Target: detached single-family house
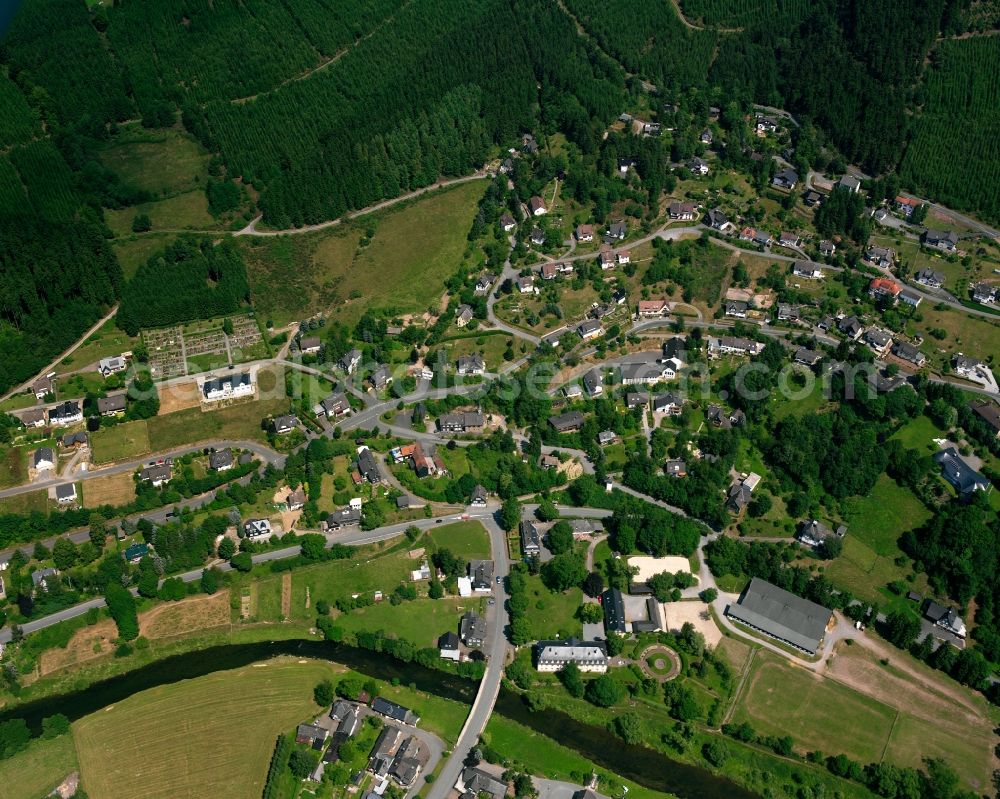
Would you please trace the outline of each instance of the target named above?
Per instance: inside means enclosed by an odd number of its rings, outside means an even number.
[[[328,529],[336,530],[352,526],[356,526],[360,524],[362,517],[362,512],[360,507],[347,506],[333,511],[327,515],[326,522]]]
[[[298,428],[298,418],[293,414],[286,414],[277,416],[272,418],[270,426],[273,432],[278,435],[284,435]]]
[[[924,616],[936,625],[960,638],[965,638],[967,633],[966,627],[963,620],[958,615],[955,609],[943,606],[929,599],[924,611]]]
[[[943,286],[946,280],[946,275],[942,272],[928,268],[922,268],[915,275],[916,282],[929,287],[935,288],[939,288]]]
[[[366,482],[373,485],[382,483],[383,479],[377,463],[371,451],[368,447],[363,447],[358,451],[357,466],[357,476],[358,482]]]
[[[328,419],[338,417],[348,413],[351,409],[349,402],[343,392],[326,397],[320,404],[321,410]]]
[[[637,316],[644,318],[654,318],[661,317],[667,314],[669,310],[669,302],[665,299],[660,299],[656,300],[640,300],[637,307]]]
[[[248,519],[244,525],[244,532],[247,537],[253,539],[271,536],[272,532],[270,521],[266,519]]]
[[[362,359],[362,352],[356,349],[351,349],[339,360],[338,365],[342,370],[348,374],[352,374],[360,364]]]
[[[487,627],[486,620],[481,616],[471,611],[467,611],[460,619],[460,637],[467,647],[474,648],[480,647],[484,644],[487,634]]]
[[[127,401],[125,393],[120,393],[97,399],[97,409],[101,416],[116,416],[125,413],[126,409]]]
[[[682,412],[684,401],[683,397],[672,392],[668,392],[663,394],[655,395],[652,400],[652,409],[654,413],[660,413],[673,416],[678,415]]]
[[[557,265],[553,262],[546,262],[541,265],[539,272],[542,280],[552,280],[558,277]]]
[[[599,369],[593,368],[586,373],[582,379],[584,390],[590,398],[594,398],[602,395],[604,390],[603,381],[603,377]]]
[[[721,231],[725,231],[732,227],[732,226],[725,213],[720,208],[713,208],[708,211],[704,222],[712,228]]]
[[[609,430],[598,432],[598,444],[601,446],[605,446],[614,443],[618,437],[616,433]]]
[[[923,299],[921,295],[914,291],[908,288],[901,288],[900,292],[898,296],[898,300],[913,307],[919,306]]]
[[[759,135],[775,134],[778,130],[778,124],[773,118],[763,115],[758,115],[756,118],[755,129]]]
[[[56,459],[52,448],[48,447],[41,447],[35,451],[32,457],[32,467],[37,471],[45,471],[54,469]]]
[[[53,579],[59,576],[59,571],[54,568],[42,568],[31,573],[32,582],[35,591],[48,591],[50,583],[55,581]]]
[[[322,340],[317,336],[308,336],[299,338],[299,349],[302,354],[314,354],[319,353],[322,347]]]
[[[776,173],[772,181],[772,185],[776,187],[788,190],[793,190],[798,183],[799,177],[797,173],[792,168],[784,168]]]
[[[647,394],[640,392],[627,392],[625,395],[625,402],[626,408],[630,410],[641,407],[647,407],[649,400],[649,398]]]
[[[993,285],[984,282],[981,282],[971,285],[972,297],[974,301],[983,304],[991,304],[995,302],[997,297],[997,287]]]
[[[801,238],[797,233],[782,231],[779,236],[779,244],[782,246],[792,248],[798,248],[802,242]]]
[[[500,218],[500,224],[504,232],[508,233],[514,230],[516,223],[512,215],[508,213],[503,213]]]
[[[795,352],[793,358],[794,362],[810,367],[814,366],[821,361],[823,356],[821,352],[816,351],[803,347],[799,347]]]
[[[831,538],[843,538],[846,534],[848,528],[844,525],[839,525],[835,531],[820,521],[815,519],[801,521],[796,534],[796,538],[805,545],[815,548],[821,547],[825,541]]]
[[[941,467],[943,477],[961,494],[970,494],[976,491],[989,491],[993,487],[988,479],[973,468],[959,453],[953,445],[934,454],[934,458]]]
[[[777,319],[780,321],[798,321],[801,317],[799,306],[786,303],[779,303],[777,310]]]
[[[125,549],[123,553],[123,557],[129,564],[137,564],[142,558],[148,554],[149,548],[147,544],[143,543],[134,543]]]
[[[585,420],[584,415],[577,411],[573,411],[556,415],[549,418],[549,424],[559,433],[566,433],[579,431]]]
[[[615,264],[615,258],[613,250],[609,245],[605,244],[602,246],[598,256],[598,262],[602,270],[606,270],[613,269]]]
[[[977,359],[965,356],[960,353],[953,357],[953,369],[956,375],[971,379],[980,380],[984,375],[984,366],[983,362]]]
[[[534,293],[536,291],[534,283],[534,276],[530,275],[529,276],[519,277],[516,282],[519,293],[524,294]]]
[[[712,131],[708,127],[702,131],[699,137],[699,141],[703,144],[710,145],[713,141],[713,135]]]
[[[547,214],[547,208],[541,197],[533,196],[529,202],[529,208],[532,215],[538,217]]]
[[[438,646],[440,657],[456,661],[460,661],[460,651],[459,647],[460,641],[458,635],[453,631],[449,631],[438,637]]]
[[[710,170],[708,163],[699,157],[692,157],[687,163],[687,168],[694,174],[702,176],[708,175]]]
[[[603,334],[603,326],[598,320],[586,320],[577,327],[577,331],[580,337],[584,340],[595,338]]]
[[[302,509],[306,503],[307,499],[305,491],[300,487],[288,493],[285,502],[286,506],[289,511],[294,511]]]
[[[98,369],[102,376],[106,378],[112,374],[122,372],[126,370],[128,366],[127,360],[121,356],[112,356],[114,357],[103,358],[99,360]]]
[[[905,197],[901,195],[897,195],[894,201],[894,206],[905,218],[910,218],[915,210],[921,205],[920,201],[914,198]]]
[[[381,391],[388,387],[393,381],[392,375],[388,366],[383,364],[378,366],[369,376],[368,380],[372,387],[376,391]]]
[[[819,279],[823,278],[824,274],[820,265],[812,262],[798,260],[794,262],[792,272],[794,276],[809,279]]]
[[[630,250],[619,250],[616,254],[616,260],[618,264],[622,265],[630,263]]]
[[[46,415],[43,409],[38,408],[36,409],[30,409],[22,413],[20,417],[21,423],[27,428],[36,428],[44,426],[46,419]]]
[[[953,231],[944,232],[931,229],[925,229],[921,237],[921,242],[924,246],[936,248],[940,250],[950,252],[956,249],[958,242],[958,235]]]
[[[697,207],[694,203],[673,201],[668,206],[669,219],[679,221],[692,221],[696,218],[697,212]]]
[[[654,363],[637,363],[621,364],[620,371],[622,384],[626,386],[635,385],[652,385],[666,380],[670,380],[676,377],[681,364],[673,360]]]
[[[61,446],[66,449],[87,448],[89,441],[87,433],[83,431],[78,431],[65,434],[60,441]]]
[[[823,196],[817,191],[810,189],[803,194],[803,200],[806,206],[810,207],[814,207],[818,205],[822,202]]]
[[[54,383],[49,377],[41,377],[33,383],[32,390],[36,397],[36,399],[43,400],[46,396],[54,391]]]
[[[898,283],[890,279],[882,277],[877,277],[872,280],[869,285],[869,294],[872,298],[879,299],[887,299],[896,300],[901,292],[901,288]]]
[[[852,193],[859,193],[861,186],[861,181],[853,175],[845,174],[839,181],[837,185],[838,188],[846,190]]]
[[[68,400],[48,410],[49,423],[55,426],[66,426],[83,421],[83,416],[80,403],[74,400]]]
[[[873,265],[883,269],[887,269],[892,267],[896,259],[896,255],[893,249],[874,245],[870,245],[865,251],[864,256],[864,260]]]
[[[496,279],[496,276],[490,273],[487,273],[482,275],[478,278],[474,288],[475,295],[480,296],[486,295],[489,291]]]
[[[974,401],[969,403],[970,408],[994,433],[998,437],[1000,437],[1000,407],[992,402],[980,402]]]
[[[582,224],[577,226],[575,233],[576,239],[580,242],[592,242],[594,238],[594,232],[593,225],[587,224]]]
[[[216,472],[224,472],[229,470],[233,467],[235,463],[232,450],[228,448],[209,453],[208,460],[209,469]]]
[[[892,334],[888,331],[877,327],[869,327],[864,334],[864,341],[875,353],[881,356],[885,356],[889,351],[892,346],[893,342]]]
[[[483,485],[476,485],[471,493],[469,505],[473,507],[485,507],[487,504],[487,491]]]
[[[544,231],[537,227],[536,227],[531,230],[529,237],[532,244],[536,246],[542,246],[545,242],[545,235]]]
[[[154,487],[158,487],[170,481],[172,477],[172,470],[170,464],[157,464],[143,468],[138,475],[141,481],[150,482]]]
[[[731,511],[738,513],[742,511],[750,502],[752,497],[752,493],[761,480],[760,476],[754,473],[750,473],[749,475],[733,483],[729,490],[727,500],[727,505]]]
[[[606,232],[607,238],[618,240],[624,240],[627,234],[627,223],[624,221],[617,221],[611,223],[608,227]]]
[[[727,300],[725,304],[725,315],[728,316],[743,319],[748,317],[749,305],[746,301],[731,300]]]
[[[465,356],[461,356],[457,359],[456,366],[456,373],[461,376],[477,375],[481,375],[485,374],[486,368],[485,362],[482,356],[478,353]]]
[[[405,724],[413,726],[417,724],[420,717],[410,709],[385,699],[381,697],[377,697],[372,703],[371,708],[373,711],[390,719]]]
[[[896,342],[892,349],[893,354],[900,359],[916,365],[918,367],[923,367],[927,361],[926,357],[917,347],[910,343],[901,341],[902,342]]]
[[[860,338],[864,331],[864,327],[860,320],[854,316],[842,318],[838,323],[838,330],[850,340],[855,341]]]
[[[678,478],[684,477],[687,475],[686,468],[686,462],[682,459],[669,459],[664,464],[664,472],[666,476]]]
[[[458,327],[465,327],[474,317],[474,313],[472,307],[467,304],[461,304],[456,311],[456,318],[455,322]]]
[[[56,500],[58,504],[67,504],[76,502],[77,498],[75,483],[69,483],[58,485],[55,490],[56,496]]]

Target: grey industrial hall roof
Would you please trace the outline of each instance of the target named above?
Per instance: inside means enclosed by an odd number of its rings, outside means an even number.
[[[753,578],[738,603],[730,606],[728,615],[751,626],[809,652],[815,652],[825,634],[826,626],[831,614],[830,610],[818,604],[797,596],[759,578]]]

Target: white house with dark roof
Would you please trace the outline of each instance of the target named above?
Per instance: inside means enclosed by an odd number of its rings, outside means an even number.
[[[32,459],[32,468],[38,471],[43,471],[52,470],[55,466],[56,459],[53,451],[51,447],[41,447],[34,452]]]
[[[51,408],[48,413],[50,425],[59,426],[66,426],[83,421],[83,415],[80,403],[74,400],[68,400]]]
[[[229,375],[205,380],[202,386],[203,402],[213,402],[250,396],[254,395],[254,385],[250,373],[241,373],[236,375]]]
[[[605,673],[608,668],[609,659],[604,641],[582,641],[571,638],[566,640],[539,641],[536,645],[536,667],[539,672],[558,672],[571,662],[576,664],[581,672],[596,673]]]

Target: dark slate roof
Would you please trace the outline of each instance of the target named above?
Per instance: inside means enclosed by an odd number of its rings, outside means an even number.
[[[737,604],[731,605],[727,611],[730,616],[787,643],[811,653],[816,651],[824,635],[831,611],[823,606],[797,596],[759,578],[753,578]]]
[[[216,470],[224,468],[233,466],[233,455],[232,450],[227,448],[213,452],[209,454],[209,467]]]
[[[605,627],[608,632],[627,633],[627,627],[625,621],[624,603],[621,591],[616,588],[609,588],[602,594],[602,604],[604,612]]]

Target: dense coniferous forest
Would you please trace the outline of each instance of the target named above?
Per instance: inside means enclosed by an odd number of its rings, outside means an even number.
[[[249,300],[249,288],[245,266],[235,246],[228,242],[218,245],[183,238],[146,262],[125,286],[117,317],[117,325],[131,335],[136,335],[142,327],[157,327],[185,321],[223,315],[234,312]]]

